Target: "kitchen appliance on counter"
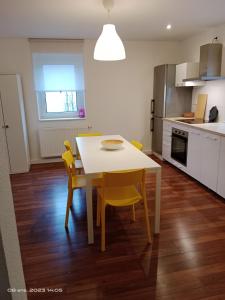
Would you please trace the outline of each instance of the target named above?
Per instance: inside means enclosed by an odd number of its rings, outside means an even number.
[[[172,128],[172,135],[171,154],[171,158],[172,158],[176,161],[185,166],[187,165],[187,160],[188,142],[188,132],[176,128]]]
[[[163,122],[163,118],[168,117],[173,117],[182,116],[184,112],[191,111],[192,92],[192,88],[183,87],[175,88],[175,82],[176,64],[166,64],[164,65],[156,66],[154,69],[154,79],[153,94],[153,98],[151,102],[151,112],[153,116],[151,120],[152,142],[152,151],[157,154],[162,155],[162,142]]]
[[[218,115],[218,110],[216,106],[214,106],[210,109],[209,116],[209,123],[216,122]]]

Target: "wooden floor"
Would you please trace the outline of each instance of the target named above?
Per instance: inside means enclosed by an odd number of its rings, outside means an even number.
[[[225,299],[225,201],[183,173],[167,163],[163,163],[162,182],[161,235],[154,238],[152,247],[146,244],[146,239],[143,210],[142,204],[137,206],[137,220],[134,224],[130,220],[130,210],[122,208],[108,210],[107,225],[107,237],[106,241],[107,249],[105,253],[100,253],[100,231],[95,226],[95,245],[87,246],[86,219],[86,211],[83,191],[76,191],[72,212],[69,222],[69,231],[65,232],[64,223],[65,209],[66,205],[67,179],[63,166],[59,164],[34,166],[29,174],[16,175],[12,176],[12,182],[17,222],[27,289],[45,288],[45,292],[28,292],[29,299],[84,300],[106,299],[111,300],[134,300],[161,299],[166,300]],[[154,175],[149,175],[148,180],[148,197],[152,208],[154,201]]]

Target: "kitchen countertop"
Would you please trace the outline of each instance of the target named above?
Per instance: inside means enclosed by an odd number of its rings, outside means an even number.
[[[177,120],[180,119],[178,120],[187,119],[192,119],[194,118],[177,117],[175,118],[164,118],[164,120],[172,122],[177,124],[194,128],[209,132],[211,133],[220,135],[225,136],[225,122],[217,123],[210,123],[194,124],[184,123]]]

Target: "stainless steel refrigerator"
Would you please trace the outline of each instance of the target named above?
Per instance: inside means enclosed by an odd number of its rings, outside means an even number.
[[[151,112],[152,116],[151,120],[152,142],[152,151],[159,154],[162,154],[162,144],[163,122],[163,118],[170,117],[177,117],[182,116],[183,113],[191,111],[192,91],[192,87],[175,87],[176,65],[174,64],[167,64],[163,65],[157,66],[154,69],[154,75],[153,98],[151,101]]]

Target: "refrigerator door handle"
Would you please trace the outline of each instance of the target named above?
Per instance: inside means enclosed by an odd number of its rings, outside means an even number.
[[[151,112],[153,115],[155,108],[155,99],[152,99],[151,102]]]
[[[150,124],[151,122],[150,127],[150,131],[153,132],[154,130],[154,118],[151,118],[151,121]]]

